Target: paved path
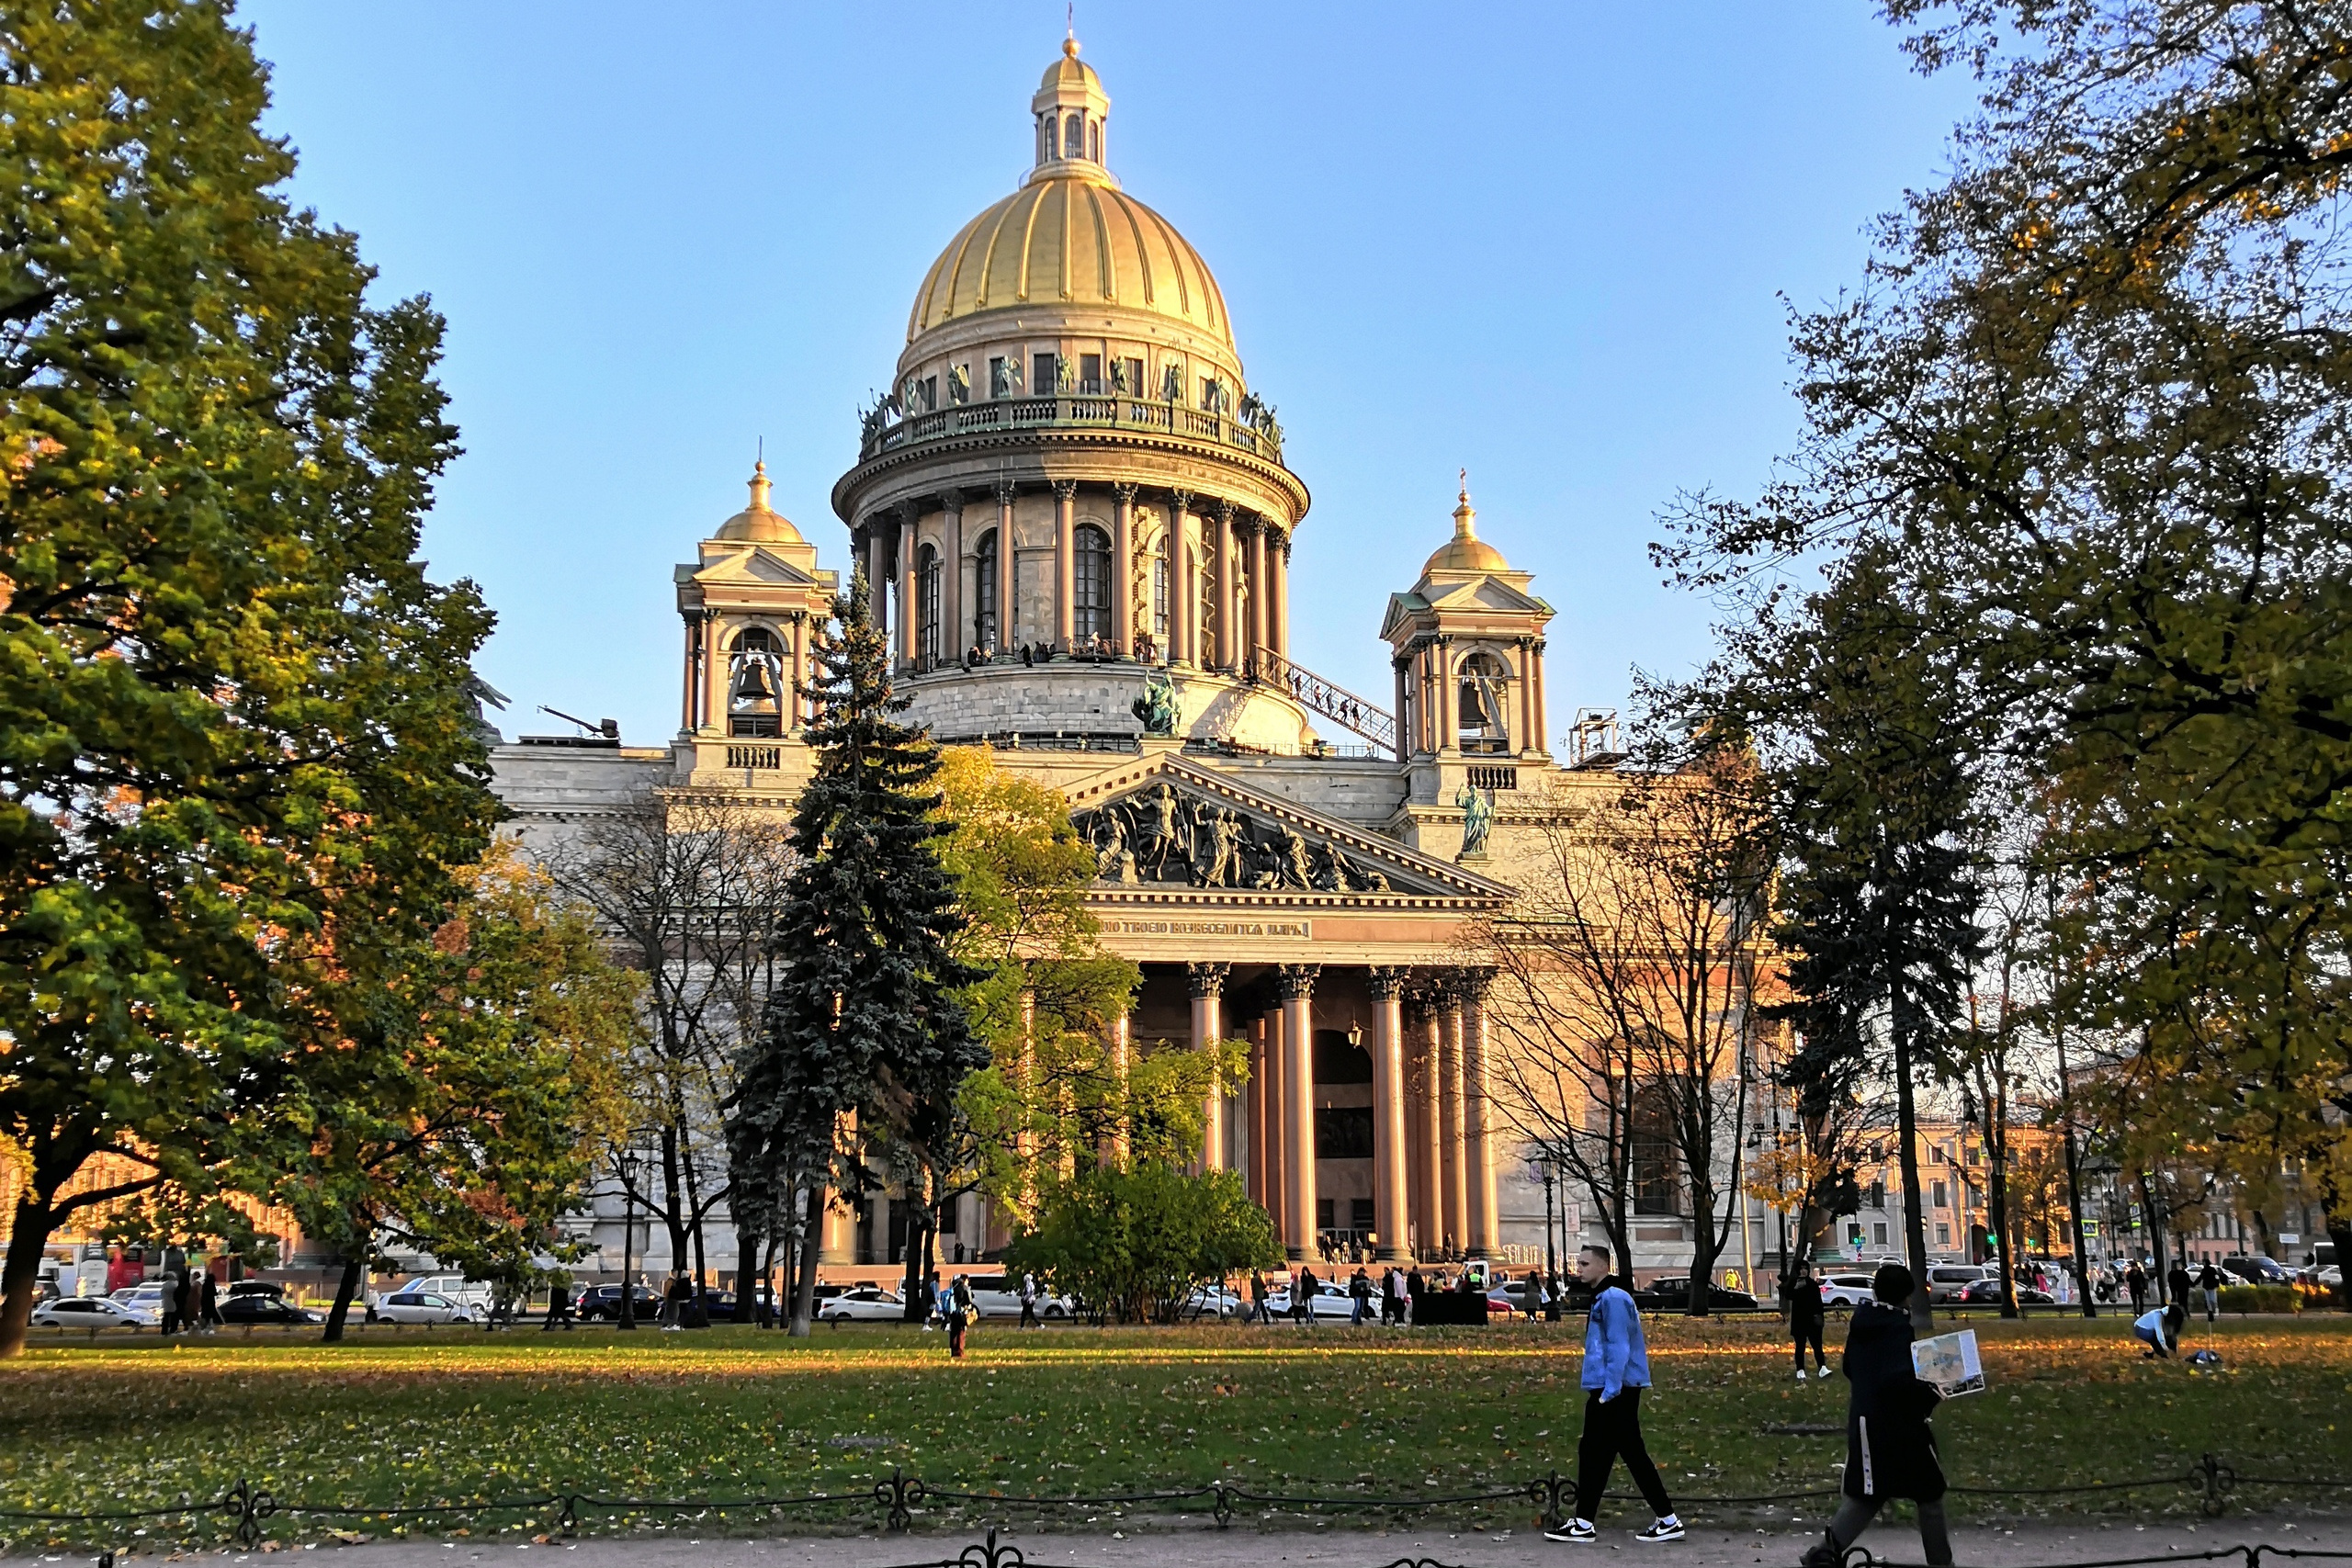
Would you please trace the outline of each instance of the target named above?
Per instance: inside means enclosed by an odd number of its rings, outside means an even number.
[[[1470,1568],[1657,1562],[1660,1568],[1791,1568],[1817,1535],[1776,1529],[1696,1528],[1683,1542],[1647,1547],[1615,1527],[1590,1547],[1550,1543],[1537,1531],[1474,1532],[1287,1529],[1275,1533],[1155,1521],[1110,1534],[1029,1531],[1000,1535],[999,1551],[1017,1550],[1032,1568],[1378,1568],[1412,1559]],[[477,1568],[485,1562],[520,1568],[888,1568],[950,1560],[982,1539],[981,1532],[917,1533],[900,1536],[740,1540],[692,1537],[682,1531],[539,1545],[409,1541],[317,1547],[340,1568]],[[2188,1562],[2198,1553],[2254,1543],[2352,1553],[2352,1517],[2247,1516],[2194,1524],[2072,1521],[1955,1529],[1957,1561],[1970,1568],[2032,1568],[2144,1556]],[[1919,1562],[1918,1539],[1911,1528],[1876,1527],[1862,1542],[1905,1563]],[[287,1553],[207,1553],[209,1561],[261,1568]],[[78,1564],[86,1559],[46,1556],[40,1562]],[[2264,1568],[2290,1568],[2291,1560],[2267,1560]]]

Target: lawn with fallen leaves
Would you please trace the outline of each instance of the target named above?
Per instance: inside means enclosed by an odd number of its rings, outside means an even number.
[[[929,1500],[926,1518],[955,1523],[1007,1508],[987,1497],[1091,1495],[1226,1482],[1259,1494],[1389,1498],[1462,1495],[1572,1470],[1581,1415],[1581,1323],[1427,1330],[1208,1326],[1177,1329],[976,1329],[966,1361],[950,1361],[943,1336],[886,1325],[819,1330],[809,1340],[732,1326],[695,1333],[407,1331],[336,1348],[264,1336],[37,1344],[0,1371],[0,1512],[168,1509],[251,1483],[280,1502],[369,1509],[581,1493],[603,1499],[742,1499],[870,1493],[894,1469],[984,1501]],[[1935,1418],[1948,1473],[1957,1488],[2154,1483],[2124,1492],[1953,1497],[1957,1513],[2194,1512],[2198,1494],[2174,1482],[2211,1450],[2240,1474],[2233,1506],[2347,1510],[2352,1492],[2286,1494],[2256,1479],[2352,1477],[2352,1427],[2337,1429],[2352,1386],[2352,1319],[2320,1314],[2194,1325],[2188,1346],[2219,1351],[2220,1372],[2143,1360],[2124,1319],[1975,1319],[1991,1388],[1945,1404]],[[1836,1485],[1844,1453],[1844,1381],[1795,1382],[1777,1325],[1668,1319],[1648,1324],[1654,1385],[1643,1406],[1649,1445],[1679,1499],[1743,1497]],[[277,1540],[447,1532],[526,1539],[556,1529],[555,1509],[540,1504],[473,1517],[280,1514],[265,1523]],[[0,1517],[0,1543],[16,1551],[71,1543],[219,1541],[230,1520],[194,1515],[79,1527]],[[772,1517],[870,1529],[880,1515],[872,1502],[773,1517],[763,1504],[705,1515],[597,1507],[582,1511],[582,1529],[766,1529]],[[1685,1516],[1819,1514],[1822,1499],[1684,1506]],[[1532,1520],[1527,1502],[1458,1506],[1464,1522]],[[1134,1517],[1132,1506],[1062,1511],[1068,1524]],[[1197,1498],[1141,1506],[1199,1515]],[[1297,1512],[1245,1502],[1245,1518]]]

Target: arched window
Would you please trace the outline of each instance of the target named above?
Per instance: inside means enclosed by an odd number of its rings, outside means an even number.
[[[1494,654],[1480,649],[1466,656],[1460,664],[1457,719],[1463,750],[1500,753],[1509,750],[1508,695],[1510,677],[1508,667]]]
[[[976,646],[992,656],[999,649],[999,631],[997,618],[1000,569],[997,531],[991,530],[979,537],[975,553],[975,612],[973,619],[973,637]]]
[[[1151,581],[1151,623],[1154,636],[1164,648],[1169,634],[1170,607],[1170,563],[1164,544],[1153,553]]]
[[[768,628],[753,626],[741,630],[729,643],[727,668],[728,734],[743,737],[774,737],[782,733],[786,678],[777,637]]]
[[[1088,157],[1098,163],[1102,161],[1101,143],[1102,126],[1100,120],[1090,120],[1088,126]]]
[[[1075,529],[1073,635],[1083,642],[1091,638],[1108,638],[1112,629],[1112,564],[1109,538],[1102,529],[1087,524]]]
[[[1081,115],[1074,112],[1067,117],[1064,127],[1063,154],[1065,158],[1076,159],[1083,157],[1084,141],[1084,122]]]
[[[936,666],[942,652],[942,575],[939,553],[935,547],[926,544],[918,550],[916,571],[917,612],[917,659],[922,667]]]

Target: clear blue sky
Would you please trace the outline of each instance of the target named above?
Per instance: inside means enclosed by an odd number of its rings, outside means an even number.
[[[1291,460],[1316,497],[1293,557],[1294,653],[1376,700],[1388,694],[1381,610],[1449,531],[1456,468],[1468,467],[1483,530],[1556,606],[1547,678],[1556,736],[1577,706],[1622,703],[1633,667],[1682,672],[1705,657],[1710,607],[1660,586],[1645,551],[1678,490],[1753,491],[1796,434],[1781,296],[1811,304],[1858,278],[1870,220],[1934,177],[1968,84],[1916,77],[1865,0],[1455,6],[1086,3],[1078,32],[1111,97],[1113,172],[1189,236],[1222,282],[1253,389],[1281,407]],[[301,153],[296,197],[357,233],[387,291],[430,293],[450,321],[445,378],[467,450],[443,483],[425,544],[436,575],[476,579],[501,619],[480,668],[515,700],[505,730],[560,730],[535,705],[619,719],[632,743],[660,742],[675,730],[679,640],[671,568],[741,502],[756,440],[763,435],[778,505],[842,568],[847,539],[826,498],[855,451],[854,406],[890,379],[914,288],[961,222],[1015,186],[1029,159],[1028,97],[1063,36],[1060,0],[967,5],[560,4],[254,0],[241,11],[276,72],[271,122]]]

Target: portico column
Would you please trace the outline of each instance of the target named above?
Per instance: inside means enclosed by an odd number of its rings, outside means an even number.
[[[1468,1230],[1467,1186],[1464,1157],[1464,1098],[1460,1002],[1449,978],[1438,996],[1440,1031],[1441,1156],[1443,1200],[1441,1221],[1448,1246],[1458,1250],[1466,1247]]]
[[[913,502],[900,503],[897,576],[899,583],[898,610],[900,623],[898,629],[899,656],[902,667],[912,668],[918,657],[920,619],[917,604],[916,529],[918,508]]]
[[[1520,710],[1516,750],[1523,753],[1534,747],[1533,703],[1533,663],[1531,639],[1523,637],[1516,641],[1518,687],[1520,698]]]
[[[1137,486],[1123,482],[1113,485],[1114,502],[1114,521],[1112,604],[1112,637],[1120,656],[1133,657],[1135,650],[1133,576],[1134,572],[1133,513]]]
[[[1056,607],[1055,636],[1057,651],[1070,651],[1074,642],[1074,499],[1078,486],[1075,480],[1057,480],[1053,485],[1056,504],[1055,520]]]
[[[1229,966],[1223,964],[1193,963],[1186,967],[1191,1003],[1191,1045],[1195,1052],[1204,1052],[1223,1038],[1222,991]],[[1226,1168],[1225,1089],[1221,1082],[1213,1081],[1204,1106],[1204,1146],[1200,1168],[1206,1172]]]
[[[1419,1134],[1423,1154],[1421,1202],[1423,1224],[1419,1249],[1424,1261],[1440,1258],[1444,1239],[1443,1131],[1440,1029],[1435,995],[1425,995],[1421,1031],[1422,1096]]]
[[[785,694],[784,709],[785,718],[784,730],[787,736],[806,728],[807,697],[804,690],[807,679],[806,662],[808,632],[808,617],[806,612],[795,611],[789,615],[789,690]]]
[[[1012,654],[1018,646],[1015,615],[1015,592],[1017,575],[1017,556],[1014,541],[1014,501],[1017,490],[1012,481],[999,481],[994,491],[998,506],[996,549],[998,571],[996,589],[996,650],[999,655]]]
[[[1168,550],[1171,603],[1170,662],[1190,666],[1196,664],[1197,617],[1199,592],[1185,536],[1192,501],[1191,493],[1178,489],[1170,492]]]
[[[702,661],[702,651],[698,640],[698,616],[695,611],[681,611],[684,643],[682,673],[681,732],[691,732],[695,728],[694,693],[698,668]]]
[[[1215,666],[1223,669],[1237,669],[1243,655],[1238,647],[1242,639],[1237,622],[1238,602],[1235,590],[1237,551],[1234,543],[1234,507],[1230,502],[1219,502],[1216,513],[1214,558],[1216,614]]]
[[[1131,1016],[1123,1010],[1111,1024],[1110,1062],[1114,1093],[1118,1100],[1105,1152],[1108,1163],[1122,1169],[1126,1165],[1131,1146],[1131,1124],[1126,1108],[1131,1060]]]
[[[1283,1066],[1285,1241],[1287,1255],[1292,1261],[1306,1261],[1317,1258],[1317,1196],[1314,1131],[1312,991],[1320,964],[1282,964],[1278,971],[1278,989],[1282,1001]]]
[[[1491,1257],[1498,1244],[1498,1213],[1493,1152],[1493,1120],[1490,1115],[1487,1025],[1483,1005],[1492,976],[1484,969],[1464,970],[1459,989],[1464,1051],[1464,1071],[1467,1135],[1465,1154],[1468,1178],[1469,1249],[1473,1257]]]
[[[942,574],[939,647],[938,656],[942,665],[961,665],[965,652],[963,603],[963,521],[964,495],[959,490],[942,493],[940,500],[944,513],[940,569]]]
[[[1366,983],[1373,1004],[1372,1059],[1374,1126],[1374,1227],[1378,1237],[1378,1261],[1408,1261],[1411,1256],[1407,1246],[1406,1130],[1401,997],[1408,971],[1394,967],[1373,967],[1366,972]]]
[[[1392,659],[1396,697],[1395,714],[1397,760],[1401,761],[1410,757],[1416,750],[1412,728],[1413,710],[1408,699],[1408,659],[1400,656]]]
[[[1248,544],[1248,568],[1249,599],[1248,629],[1240,661],[1254,666],[1260,658],[1260,649],[1269,646],[1270,595],[1267,568],[1266,529],[1261,520],[1251,518],[1244,524]]]
[[[829,1187],[825,1191],[828,1201],[820,1220],[819,1265],[855,1265],[856,1221],[854,1213],[840,1206],[838,1191]],[[835,1117],[835,1147],[847,1148],[854,1145],[856,1120],[854,1112],[842,1112]]]

